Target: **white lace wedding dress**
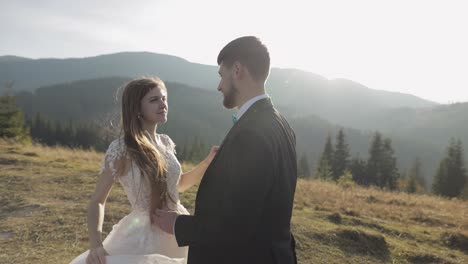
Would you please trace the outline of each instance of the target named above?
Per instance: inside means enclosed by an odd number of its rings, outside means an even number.
[[[155,225],[151,225],[149,217],[149,206],[150,190],[148,185],[142,177],[139,169],[133,161],[132,165],[127,175],[117,176],[124,189],[132,208],[132,212],[117,223],[103,242],[103,246],[110,256],[106,256],[107,264],[181,264],[186,262],[188,247],[178,247],[175,237],[164,232]],[[176,203],[173,202],[168,199],[168,206],[171,210],[175,210],[182,214],[190,214],[180,203],[177,186],[181,173],[181,168],[180,164],[175,156],[175,145],[167,135],[156,134],[156,148],[166,157],[167,167],[167,185],[169,193]],[[117,173],[113,162],[122,157],[126,148],[122,137],[113,141],[110,145],[106,153],[101,172],[106,169],[110,170],[113,176]],[[88,251],[86,251],[71,262],[71,264],[85,264]]]

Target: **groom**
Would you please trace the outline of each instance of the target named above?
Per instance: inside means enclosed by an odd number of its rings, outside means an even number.
[[[251,264],[274,263],[289,264],[296,263],[295,243],[291,233],[290,226],[297,175],[295,144],[295,134],[283,116],[274,108],[271,99],[265,94],[265,84],[270,68],[270,57],[266,46],[256,37],[248,36],[236,39],[227,44],[218,55],[219,73],[221,79],[218,88],[224,98],[223,104],[227,109],[238,108],[237,115],[233,117],[234,124],[220,147],[216,156],[207,170],[200,184],[195,204],[195,211],[193,216],[158,210],[153,220],[165,231],[175,235],[179,246],[189,246],[188,264]]]

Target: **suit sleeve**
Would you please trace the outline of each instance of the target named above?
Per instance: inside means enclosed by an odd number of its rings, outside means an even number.
[[[222,199],[222,208],[214,215],[191,216],[183,215],[179,216],[175,225],[175,234],[179,246],[207,244],[234,244],[241,243],[252,238],[263,212],[264,205],[271,188],[274,176],[273,167],[273,154],[268,143],[265,138],[252,132],[246,131],[238,135],[232,142],[233,146],[229,150],[232,159],[228,163],[225,172],[228,184],[224,187],[224,195]]]

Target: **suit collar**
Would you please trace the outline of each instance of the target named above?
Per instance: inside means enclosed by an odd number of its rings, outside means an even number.
[[[266,97],[268,98],[264,98],[257,101],[251,106],[247,110],[241,117],[238,122],[238,123],[243,120],[246,119],[248,119],[257,112],[260,111],[267,109],[273,108],[273,104],[270,97]]]
[[[245,112],[256,102],[262,99],[267,98],[268,98],[268,95],[266,94],[263,94],[253,97],[247,101],[240,107],[238,113],[237,111],[236,118],[239,119],[240,119]]]
[[[233,135],[237,133],[244,126],[243,124],[253,117],[258,113],[262,112],[269,109],[273,110],[273,104],[270,98],[269,97],[267,98],[261,99],[255,102],[242,116],[233,126],[229,131],[228,133],[221,144],[221,148],[217,151],[221,151],[225,141]]]

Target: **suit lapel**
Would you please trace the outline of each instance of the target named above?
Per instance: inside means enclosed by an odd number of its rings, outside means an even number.
[[[212,162],[209,167],[216,166],[217,160],[223,150],[225,143],[229,141],[233,137],[239,133],[242,129],[251,119],[256,117],[260,113],[268,109],[272,109],[273,105],[270,97],[259,100],[252,105],[232,127],[227,134],[220,145],[220,149],[219,149],[217,154]]]
[[[270,98],[265,98],[259,100],[252,105],[241,117],[233,126],[228,133],[224,139],[221,145],[221,148],[224,144],[224,142],[228,141],[228,139],[236,135],[250,119],[255,118],[255,116],[259,114],[258,113],[263,111],[266,109],[273,108],[273,105]]]
[[[217,166],[224,166],[218,162],[221,156],[230,155],[229,151],[229,144],[230,139],[234,137],[242,131],[243,127],[249,125],[249,120],[254,119],[261,113],[269,109],[273,110],[273,105],[270,98],[266,98],[258,101],[253,104],[244,114],[233,126],[228,133],[221,144],[217,154],[207,169],[204,176],[201,181],[199,187],[197,194],[195,205],[195,215],[197,211],[197,205],[199,196],[204,190],[205,182],[210,181],[209,178],[212,177],[213,170],[219,171]],[[228,149],[224,149],[226,145]],[[222,170],[224,168],[218,168]],[[227,151],[227,153],[223,153]]]

